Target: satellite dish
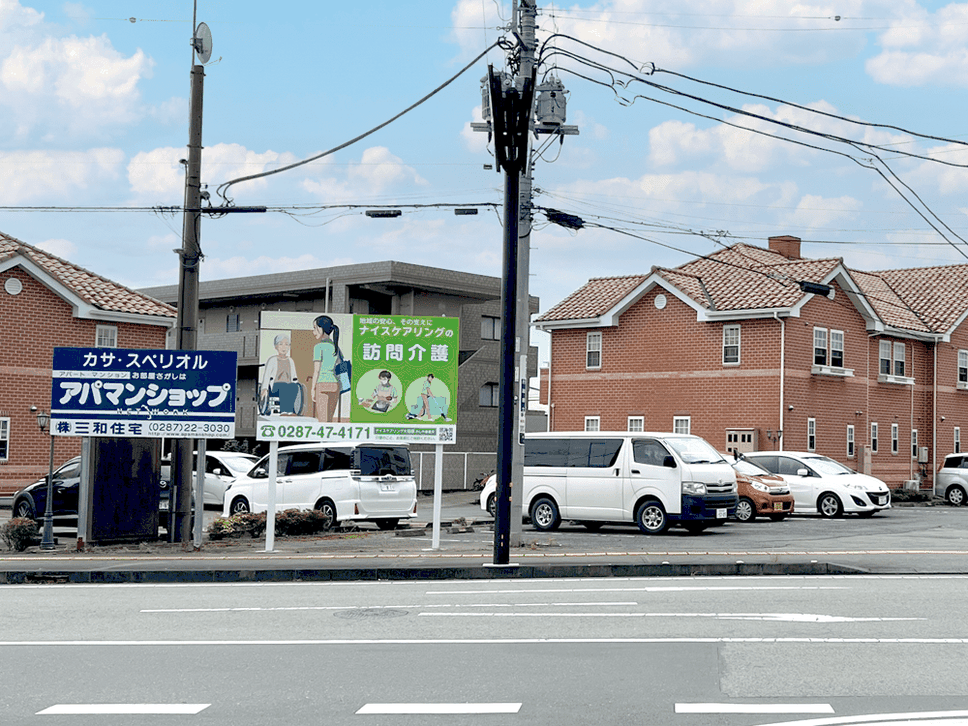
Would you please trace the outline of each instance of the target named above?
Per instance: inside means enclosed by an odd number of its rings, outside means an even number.
[[[198,59],[199,63],[204,64],[210,60],[213,46],[211,32],[206,23],[200,22],[197,26],[193,40],[194,49]]]

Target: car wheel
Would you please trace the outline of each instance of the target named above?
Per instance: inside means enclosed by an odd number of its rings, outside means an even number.
[[[496,517],[496,494],[490,494],[487,500],[487,510],[491,517]]]
[[[771,521],[778,522],[782,521],[787,518],[787,514],[770,514],[769,517]]]
[[[841,502],[837,496],[830,492],[824,492],[819,498],[817,504],[818,511],[823,517],[830,518],[840,517],[843,513],[843,508]]]
[[[25,499],[21,499],[13,506],[13,517],[16,518],[35,519],[35,514],[34,509],[30,502]]]
[[[234,515],[239,514],[251,512],[248,501],[243,497],[237,497],[232,502],[230,508],[230,515]]]
[[[590,521],[582,521],[581,523],[588,531],[593,532],[597,532],[601,530],[604,523],[600,522]]]
[[[558,508],[555,502],[551,499],[547,497],[542,497],[533,502],[530,512],[530,518],[535,529],[541,531],[548,531],[557,529],[561,522]]]
[[[657,501],[647,501],[639,507],[635,516],[636,524],[643,533],[651,535],[663,533],[668,526],[668,518],[662,505]]]
[[[316,504],[315,509],[323,514],[324,521],[323,526],[323,531],[329,531],[338,527],[336,508],[332,501],[325,499]],[[382,523],[392,521],[395,528],[397,520],[376,520],[380,529],[385,529]]]
[[[399,520],[394,518],[392,519],[382,519],[376,520],[377,525],[380,530],[387,531],[394,530],[397,526]]]
[[[949,504],[956,506],[964,505],[966,501],[966,492],[961,486],[950,486],[946,492],[945,497]]]
[[[756,509],[754,503],[749,498],[743,497],[738,500],[735,512],[736,519],[742,522],[749,522],[754,520],[756,516]]]

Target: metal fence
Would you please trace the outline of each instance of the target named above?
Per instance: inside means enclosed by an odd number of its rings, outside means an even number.
[[[475,480],[481,479],[493,472],[496,466],[496,453],[470,452],[444,452],[443,458],[442,489],[446,491],[475,489]],[[411,451],[415,477],[418,485],[418,490],[434,490],[435,451]]]

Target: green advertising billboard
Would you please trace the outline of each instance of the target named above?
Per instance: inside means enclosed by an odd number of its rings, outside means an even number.
[[[257,439],[271,441],[328,441],[389,440],[416,443],[453,443],[456,435],[459,319],[445,317],[362,315],[267,311],[261,314]]]

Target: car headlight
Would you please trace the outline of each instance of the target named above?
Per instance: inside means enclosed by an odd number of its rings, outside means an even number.
[[[682,490],[684,494],[695,495],[704,495],[707,493],[706,484],[699,482],[683,482]]]
[[[758,491],[768,493],[771,491],[771,487],[759,482],[751,482],[753,488]]]

